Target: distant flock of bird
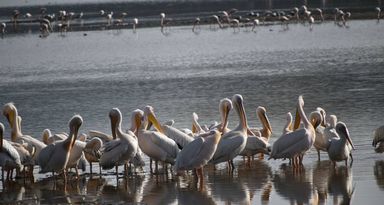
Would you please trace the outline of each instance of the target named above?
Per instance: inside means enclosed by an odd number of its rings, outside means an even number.
[[[239,13],[245,13],[233,8],[227,11],[220,11],[216,14],[204,17],[204,22],[212,25],[216,25],[220,28],[232,27],[236,30],[240,30],[240,27],[252,27],[252,31],[255,31],[256,26],[260,25],[260,22],[271,21],[280,21],[282,25],[287,27],[289,22],[308,22],[311,29],[313,24],[315,23],[315,17],[318,18],[318,22],[323,22],[325,19],[322,9],[318,8],[313,9],[309,9],[304,5],[299,8],[295,7],[288,12],[265,10],[262,14],[255,12],[247,12],[244,17],[236,14]],[[48,14],[46,8],[41,8],[40,14],[33,15],[30,13],[21,14],[19,10],[15,10],[12,12],[10,24],[11,23],[15,29],[19,23],[25,23],[38,22],[40,26],[41,37],[47,37],[51,32],[55,32],[53,26],[57,27],[56,31],[60,32],[62,34],[70,29],[72,21],[76,19],[82,19],[84,15],[83,11],[77,14],[73,12],[68,12],[64,10],[59,11],[57,14]],[[132,25],[134,33],[139,23],[139,18],[133,18],[127,22],[125,19],[128,14],[125,12],[121,12],[116,18],[113,11],[107,12],[100,10],[99,13],[100,17],[104,17],[108,26],[115,25],[117,26]],[[346,22],[351,16],[351,12],[345,12],[341,9],[335,8],[333,11],[334,21],[341,26],[346,26]],[[165,33],[174,20],[166,17],[165,13],[160,13],[160,24],[161,32]],[[198,32],[202,18],[196,17],[193,22],[192,31],[194,32]],[[0,31],[2,39],[6,32],[7,24],[4,22],[0,22]],[[376,7],[377,17],[378,22],[382,18],[381,9],[380,7]]]
[[[78,168],[85,170],[85,164],[87,160],[90,165],[90,174],[92,174],[92,163],[99,163],[100,170],[109,170],[115,168],[116,177],[118,177],[118,166],[124,166],[125,175],[131,169],[141,168],[145,166],[144,155],[150,158],[150,174],[159,174],[158,163],[162,163],[163,170],[168,174],[167,165],[171,165],[171,174],[182,174],[189,170],[195,170],[200,182],[203,182],[203,168],[209,164],[214,165],[227,162],[229,173],[235,169],[233,159],[238,156],[248,157],[248,166],[251,158],[258,153],[263,160],[264,155],[269,155],[268,159],[289,159],[291,165],[294,170],[301,170],[303,158],[307,151],[313,146],[318,151],[318,160],[320,160],[320,151],[327,152],[330,159],[336,167],[336,162],[345,161],[345,166],[349,162],[351,167],[353,159],[351,153],[354,147],[349,131],[345,123],[338,121],[335,115],[327,116],[325,110],[319,107],[308,115],[304,111],[304,101],[302,96],[298,97],[294,121],[290,112],[287,113],[287,122],[281,132],[276,132],[280,137],[270,146],[269,141],[273,131],[266,113],[266,108],[260,106],[255,110],[262,125],[260,128],[252,128],[248,126],[242,95],[236,94],[231,99],[225,98],[220,101],[219,106],[221,121],[208,126],[201,126],[198,121],[198,115],[193,112],[192,129],[180,129],[173,126],[173,121],[160,123],[152,106],[146,106],[143,110],[137,109],[132,112],[130,129],[124,131],[122,127],[122,114],[118,108],[112,108],[109,113],[111,129],[111,134],[103,133],[99,131],[91,130],[86,134],[79,134],[79,129],[83,122],[83,118],[79,115],[74,115],[69,122],[69,132],[52,134],[49,129],[43,131],[42,140],[23,134],[21,126],[21,118],[14,103],[8,103],[3,106],[3,114],[8,121],[11,131],[9,140],[4,139],[4,125],[0,123],[0,165],[2,169],[2,180],[11,179],[15,170],[18,177],[33,178],[34,166],[39,166],[40,173],[59,173],[66,181],[68,170],[74,168],[78,177]],[[373,142],[377,152],[384,152],[384,126],[376,130]],[[229,114],[232,109],[236,111],[238,118],[238,126],[232,130],[228,128]],[[152,167],[152,161],[156,162],[154,171]],[[3,172],[7,172],[6,179]]]

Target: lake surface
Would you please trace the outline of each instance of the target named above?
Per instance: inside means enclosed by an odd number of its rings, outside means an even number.
[[[261,204],[306,204],[310,203],[329,204],[381,204],[384,191],[384,156],[375,153],[371,145],[374,129],[383,125],[384,85],[384,24],[375,20],[356,20],[348,22],[348,28],[338,26],[332,22],[314,25],[313,29],[301,24],[290,25],[287,31],[280,25],[258,27],[255,33],[242,27],[239,32],[232,29],[214,30],[207,25],[201,27],[197,35],[191,31],[191,26],[171,27],[166,36],[160,32],[160,28],[143,28],[134,33],[129,29],[80,32],[69,32],[64,36],[54,32],[46,38],[39,38],[37,34],[8,35],[0,41],[0,105],[13,101],[23,119],[22,126],[23,133],[40,138],[43,130],[49,127],[54,133],[68,130],[68,120],[76,113],[81,115],[85,121],[79,132],[87,132],[92,129],[110,133],[108,113],[111,108],[118,107],[123,113],[123,128],[130,127],[130,113],[135,109],[152,104],[160,121],[175,120],[175,128],[191,128],[192,111],[198,113],[200,124],[209,124],[219,120],[218,102],[225,97],[231,98],[236,93],[243,95],[250,126],[260,126],[255,111],[258,105],[265,106],[273,129],[272,143],[280,136],[285,123],[285,114],[289,111],[294,112],[298,95],[303,95],[307,114],[318,107],[324,108],[328,113],[337,115],[338,119],[346,123],[356,147],[352,169],[348,169],[340,163],[336,170],[331,169],[326,152],[321,154],[322,161],[317,163],[317,152],[313,150],[304,157],[304,172],[295,174],[283,161],[255,160],[249,169],[238,156],[235,163],[238,170],[232,175],[228,175],[225,164],[221,164],[216,171],[209,168],[205,171],[206,182],[202,191],[197,188],[193,177],[149,176],[148,165],[136,176],[117,180],[108,170],[101,178],[84,174],[79,181],[74,179],[64,187],[61,180],[55,184],[51,178],[37,174],[39,168],[35,168],[36,183],[16,181],[1,184],[1,201],[5,203],[19,201],[23,203],[115,203],[142,202],[148,204]],[[237,123],[237,115],[231,111],[229,127],[234,128]],[[9,138],[9,127],[2,115],[0,121],[6,125],[6,138]]]

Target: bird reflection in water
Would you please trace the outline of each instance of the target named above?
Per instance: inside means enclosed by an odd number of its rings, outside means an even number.
[[[380,187],[378,188],[384,189],[384,160],[378,160],[380,161],[376,161],[374,167],[374,175],[376,179],[377,185]],[[382,144],[384,144],[383,142]]]
[[[350,204],[352,196],[354,192],[355,187],[353,184],[352,178],[352,173],[350,168],[342,166],[343,167],[339,167],[336,169],[330,169],[330,175],[328,179],[328,191],[331,196],[333,196],[333,203],[336,204]],[[341,197],[341,202],[340,200]]]

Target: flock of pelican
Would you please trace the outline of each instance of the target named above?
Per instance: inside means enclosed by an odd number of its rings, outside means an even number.
[[[263,159],[264,154],[269,155],[269,159],[289,159],[293,170],[299,170],[303,165],[303,157],[313,145],[318,152],[323,151],[328,153],[329,158],[335,168],[336,162],[345,161],[346,167],[349,160],[352,166],[352,151],[354,147],[346,124],[337,120],[336,115],[331,115],[327,118],[325,110],[319,107],[308,115],[304,112],[304,100],[302,96],[298,97],[294,121],[291,113],[287,112],[287,122],[279,137],[271,146],[269,142],[272,134],[272,128],[266,113],[266,108],[260,106],[255,110],[262,124],[262,128],[252,128],[248,126],[243,97],[237,93],[231,99],[225,98],[220,101],[219,106],[221,121],[210,126],[200,126],[197,114],[193,112],[192,129],[179,129],[173,126],[173,121],[161,124],[156,115],[153,107],[148,105],[143,110],[137,109],[132,112],[131,121],[131,127],[125,131],[122,127],[123,116],[118,108],[112,108],[109,113],[111,134],[90,130],[88,135],[78,133],[84,119],[79,115],[73,115],[68,124],[70,133],[62,133],[52,134],[49,129],[43,130],[42,141],[22,133],[21,124],[21,117],[13,103],[8,103],[3,106],[3,114],[8,121],[11,130],[9,140],[4,139],[4,125],[0,123],[0,165],[2,169],[2,179],[5,179],[4,172],[8,172],[6,179],[12,179],[14,169],[17,177],[33,177],[34,166],[39,166],[40,173],[62,174],[65,181],[69,169],[74,168],[78,178],[78,168],[85,170],[86,161],[90,164],[90,171],[92,175],[92,163],[99,163],[100,170],[109,170],[115,168],[117,178],[119,166],[124,166],[124,171],[126,175],[129,168],[141,168],[145,165],[144,154],[150,158],[150,173],[159,174],[158,163],[162,164],[163,169],[168,174],[167,166],[171,165],[170,173],[178,175],[190,170],[195,170],[201,185],[203,181],[203,168],[208,165],[215,165],[221,163],[228,163],[228,171],[232,173],[235,168],[233,161],[237,156],[248,157],[248,164],[251,157],[257,154]],[[384,127],[379,127],[375,134],[373,144],[378,152],[384,152]],[[227,127],[229,121],[228,116],[233,108],[238,116],[238,126],[232,130]],[[152,160],[155,164],[155,170],[152,169]]]
[[[266,21],[279,22],[288,30],[288,23],[309,22],[311,31],[315,22],[321,23],[326,19],[334,19],[335,23],[341,26],[346,26],[347,21],[351,16],[351,12],[346,12],[338,8],[334,8],[332,12],[326,14],[321,8],[308,8],[303,4],[300,8],[296,7],[283,11],[275,11],[267,10],[259,12],[251,11],[239,11],[234,8],[227,11],[218,11],[211,15],[203,16],[199,16],[192,20],[192,32],[197,33],[201,31],[200,23],[211,24],[210,28],[217,24],[219,28],[233,27],[235,31],[240,31],[241,26],[247,29],[251,26],[253,31],[262,23]],[[15,31],[19,23],[24,23],[28,24],[33,23],[39,23],[40,37],[45,37],[55,30],[61,33],[69,31],[74,21],[81,19],[86,15],[82,12],[78,13],[70,12],[65,10],[61,10],[57,13],[48,14],[46,8],[41,8],[39,14],[25,13],[23,16],[19,10],[13,11],[9,22],[0,22],[0,31],[2,39],[6,31],[7,23],[12,23]],[[126,21],[127,12],[122,12],[117,14],[112,11],[108,12],[100,9],[98,16],[106,19],[106,23],[107,27],[114,26],[118,28],[131,25],[134,33],[139,23],[139,19],[134,17]],[[163,11],[160,15],[160,27],[163,34],[168,33],[169,27],[178,20],[166,17],[166,15]],[[378,21],[382,18],[381,7],[376,7],[374,11],[378,14],[376,17]],[[88,15],[94,16],[93,13]],[[83,26],[83,20],[81,24]]]

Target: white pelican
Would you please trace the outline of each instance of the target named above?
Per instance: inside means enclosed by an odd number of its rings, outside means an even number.
[[[384,145],[384,126],[381,126],[375,130],[374,133],[374,138],[372,142],[372,146],[375,147],[375,151],[379,153],[380,153],[384,152],[383,148],[382,150],[382,145]]]
[[[272,128],[269,120],[266,114],[266,109],[264,108],[266,107],[258,106],[256,110],[256,113],[259,119],[262,124],[262,128],[250,128],[251,131],[254,132],[260,131],[262,137],[268,142],[272,133]]]
[[[206,133],[206,131],[202,129],[202,128],[199,123],[198,120],[199,119],[197,113],[193,112],[192,115],[192,130],[190,130],[191,134],[185,133],[191,136],[198,136],[198,135]]]
[[[7,179],[11,179],[10,178],[13,172],[13,169],[18,169],[18,170],[22,169],[23,165],[21,163],[20,157],[16,149],[7,141],[3,139],[4,130],[4,126],[1,122],[0,125],[0,165],[2,168],[2,180],[4,180],[4,171],[7,171]]]
[[[306,116],[303,108],[304,104],[303,96],[299,96],[297,106],[297,110],[299,115],[303,122],[304,126],[303,128],[294,131],[287,134],[283,134],[280,138],[275,141],[273,145],[271,154],[269,158],[270,159],[290,158],[297,159],[299,156],[299,161],[298,163],[302,164],[303,155],[311,148],[315,140],[315,130],[313,126],[309,121]],[[292,164],[296,167],[298,165],[295,159]]]
[[[196,26],[200,26],[200,19],[201,18],[197,17],[194,22],[193,24],[192,31],[193,32],[195,32],[195,28]]]
[[[377,13],[377,20],[379,21],[381,17],[381,11],[380,7],[376,7],[375,9]]]
[[[64,140],[69,136],[65,133],[55,134],[53,136],[52,134],[50,130],[51,129],[44,129],[42,135],[42,141],[47,145],[54,143],[56,141]]]
[[[203,168],[207,163],[213,156],[217,148],[217,146],[222,136],[219,132],[214,130],[207,133],[202,134],[192,142],[190,143],[181,150],[176,159],[174,170],[177,172],[188,170],[196,169],[197,174],[200,179],[201,185],[203,180]]]
[[[5,35],[6,24],[2,22],[0,25],[0,30],[1,36],[3,39],[4,33]]]
[[[219,111],[221,119],[221,123],[213,126],[210,126],[210,130],[214,129],[218,129],[223,135],[231,131],[228,127],[228,120],[229,112],[233,109],[233,105],[231,100],[227,98],[222,98],[224,99],[220,100],[219,107]]]
[[[81,134],[74,142],[72,149],[71,149],[67,165],[66,164],[66,169],[68,170],[71,168],[75,168],[76,174],[77,179],[79,176],[78,168],[81,168],[84,172],[86,168],[86,163],[84,157],[83,151],[85,148],[86,144],[85,139],[86,141],[86,136],[85,134]]]
[[[96,137],[94,137],[88,142],[87,143],[83,151],[86,159],[89,163],[90,165],[90,173],[92,176],[92,163],[95,162],[99,163],[100,158],[102,154],[101,151],[102,145],[103,147],[103,142],[100,138]],[[99,169],[100,173],[101,175],[101,169]]]
[[[7,119],[11,127],[11,141],[21,143],[25,143],[28,145],[28,149],[32,154],[32,150],[35,149],[35,155],[34,153],[33,158],[37,163],[37,157],[38,157],[41,150],[47,146],[42,142],[28,135],[23,135],[21,131],[21,126],[17,119],[18,113],[16,108],[13,103],[8,103],[4,105],[3,110],[3,114]]]
[[[311,113],[310,116],[310,120],[315,128],[316,134],[315,141],[313,145],[316,148],[318,156],[318,161],[320,161],[320,151],[327,151],[329,144],[330,135],[324,133],[326,127],[323,126],[324,118],[322,117],[326,115],[320,111],[320,109],[317,109],[317,110]],[[321,110],[325,112],[324,113],[326,112],[322,109]]]
[[[351,155],[350,156],[351,149],[355,149],[349,134],[349,132],[344,122],[338,122],[336,126],[336,132],[333,133],[337,136],[332,138],[331,138],[329,142],[329,146],[327,150],[330,159],[333,163],[334,167],[336,166],[336,162],[345,160],[345,165],[347,166],[348,159]]]
[[[293,118],[291,113],[289,112],[285,115],[287,115],[287,122],[283,130],[282,134],[284,135],[289,133],[293,131],[292,128],[292,124]]]
[[[141,121],[137,121],[138,137],[139,146],[144,153],[151,158],[156,161],[156,171],[158,171],[157,166],[158,161],[164,162],[173,165],[177,156],[180,151],[175,141],[162,134],[162,132],[148,130],[146,129],[149,122],[152,122],[154,126],[157,130],[162,130],[162,128],[155,119],[155,115],[151,106],[146,106],[144,112],[144,119],[143,124]],[[137,115],[141,114],[141,112],[136,112]],[[137,119],[142,117],[138,116]]]
[[[42,149],[38,157],[38,163],[41,168],[41,173],[54,172],[58,173],[63,171],[64,175],[64,179],[66,182],[66,171],[65,169],[68,162],[70,153],[74,145],[77,134],[79,129],[83,122],[82,116],[78,115],[74,115],[71,119],[69,123],[69,137],[65,140],[54,143],[49,145]]]
[[[138,141],[132,132],[128,133],[124,133],[121,128],[122,116],[121,112],[118,108],[114,108],[110,111],[109,115],[111,122],[112,136],[117,139],[108,142],[103,145],[102,149],[103,153],[100,159],[100,166],[104,169],[110,169],[116,166],[116,176],[118,176],[118,165],[124,165],[130,161],[136,154],[138,145]]]
[[[241,95],[235,94],[232,98],[232,103],[239,117],[239,123],[237,127],[229,132],[223,135],[219,143],[216,151],[214,155],[210,161],[211,164],[215,164],[227,161],[231,163],[229,169],[231,172],[234,168],[234,165],[232,161],[241,151],[245,148],[247,140],[247,131],[248,127],[246,115],[243,103],[243,99]]]

